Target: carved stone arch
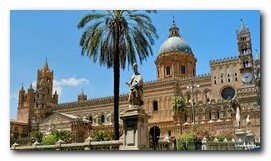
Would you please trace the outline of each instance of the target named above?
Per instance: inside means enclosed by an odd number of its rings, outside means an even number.
[[[207,106],[205,109],[205,119],[207,120],[211,120],[212,118],[212,114],[213,108],[211,106]]]
[[[205,120],[205,109],[202,107],[200,107],[197,109],[196,116],[198,116],[198,122],[203,121],[201,120]]]
[[[215,119],[220,119],[224,117],[223,111],[223,107],[218,105],[214,107],[214,111],[215,109],[214,113]]]
[[[105,123],[106,119],[105,121],[105,115],[102,113],[100,116],[100,122],[101,124]]]
[[[99,115],[100,114],[96,113],[94,114],[93,115],[93,123],[98,124],[99,122]]]
[[[196,90],[194,93],[194,99],[196,103],[197,103],[202,100],[201,98],[202,92],[200,90]]]
[[[92,122],[90,123],[94,123],[94,118],[92,114],[89,114],[87,117],[88,120]]]
[[[223,110],[223,107],[219,105],[217,105],[213,107],[215,108],[214,109],[222,111],[220,110]]]
[[[211,97],[212,93],[211,94],[211,89],[207,88],[205,90],[204,88],[203,94],[204,102],[207,103],[211,101]]]
[[[186,103],[189,103],[189,100],[191,100],[191,93],[192,92],[188,91],[186,92],[185,92],[184,96]]]
[[[106,112],[106,116],[105,114],[107,122],[107,123],[111,124],[113,121],[113,112],[111,111]]]

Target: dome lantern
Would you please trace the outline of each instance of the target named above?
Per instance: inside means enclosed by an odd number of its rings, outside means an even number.
[[[175,20],[173,20],[172,24],[169,30],[169,36],[167,40],[161,45],[159,52],[159,54],[165,54],[173,52],[179,52],[177,51],[184,52],[194,55],[190,47],[187,42],[183,39],[181,37],[179,31],[179,29],[175,23]]]

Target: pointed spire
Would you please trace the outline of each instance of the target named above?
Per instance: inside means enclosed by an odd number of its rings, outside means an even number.
[[[32,83],[30,83],[30,85],[29,89],[33,90],[31,89],[34,89],[32,87]]]
[[[243,20],[242,18],[241,21],[241,26],[240,31],[247,31],[247,29]]]
[[[179,29],[176,25],[175,22],[175,18],[173,15],[173,19],[172,24],[169,30],[170,34],[169,37],[180,37],[179,33]]]
[[[48,71],[49,69],[47,58],[46,56],[45,63],[43,69],[44,71]]]
[[[23,83],[21,83],[21,91],[25,90],[24,89]]]

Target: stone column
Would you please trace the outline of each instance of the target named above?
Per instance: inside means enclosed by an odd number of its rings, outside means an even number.
[[[148,123],[148,119],[151,117],[146,114],[144,109],[142,109],[142,106],[137,106],[135,105],[134,107],[127,110],[122,113],[120,117],[123,121],[123,146],[120,147],[120,150],[149,150],[149,140]]]

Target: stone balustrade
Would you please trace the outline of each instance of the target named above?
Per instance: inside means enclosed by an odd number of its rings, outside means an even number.
[[[82,143],[71,143],[67,144],[63,143],[64,142],[60,140],[54,145],[40,145],[40,143],[36,142],[34,143],[30,146],[20,146],[19,144],[15,143],[12,145],[11,150],[119,150],[119,148],[123,143],[123,141],[121,140],[103,141],[95,141],[90,138],[88,138]]]

